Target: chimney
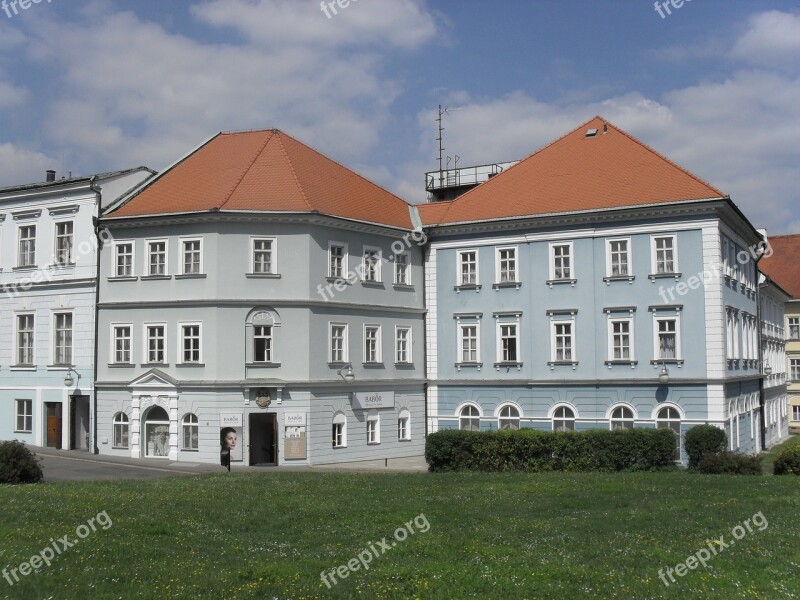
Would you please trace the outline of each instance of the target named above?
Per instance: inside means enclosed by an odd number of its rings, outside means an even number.
[[[46,182],[55,182],[56,172],[55,170],[47,170],[46,173]]]

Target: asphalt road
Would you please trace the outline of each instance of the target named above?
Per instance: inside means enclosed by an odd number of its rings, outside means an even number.
[[[209,465],[199,466],[193,471],[191,466],[185,465],[178,467],[171,467],[167,462],[164,466],[110,462],[89,458],[51,454],[36,453],[41,457],[45,481],[50,482],[144,479],[151,479],[184,475],[191,475],[203,472],[210,472]],[[223,472],[222,467],[213,470]]]

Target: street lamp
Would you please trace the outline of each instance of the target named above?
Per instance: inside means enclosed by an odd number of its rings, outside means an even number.
[[[670,375],[669,377],[669,372],[665,364],[662,362],[662,368],[659,374],[658,378],[660,384],[666,385],[669,381]]]
[[[768,358],[765,362],[764,367],[764,373],[766,376],[770,376],[772,374],[773,370],[769,363]]]
[[[351,383],[355,380],[355,376],[353,372],[353,368],[351,363],[347,363],[338,370],[338,375],[347,383]],[[343,375],[342,372],[347,368],[347,373]]]
[[[80,376],[72,367],[68,367],[67,373],[64,379],[64,384],[66,388],[71,388],[75,382],[71,374],[74,371],[78,379],[80,379]]]

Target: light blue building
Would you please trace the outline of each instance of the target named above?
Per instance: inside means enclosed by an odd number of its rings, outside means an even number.
[[[726,195],[694,176],[598,116],[558,140],[451,201],[435,202],[419,207],[431,239],[426,256],[428,430],[519,428],[579,430],[626,427],[670,427],[680,435],[675,458],[683,461],[682,436],[694,424],[711,423],[727,429],[736,450],[758,451],[763,400],[760,390],[762,364],[759,353],[757,260],[763,251],[764,239]]]

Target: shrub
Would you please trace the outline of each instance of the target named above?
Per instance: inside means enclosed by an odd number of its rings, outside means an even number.
[[[685,436],[684,447],[687,453],[689,460],[688,466],[691,469],[697,468],[705,454],[713,452],[721,452],[725,449],[727,442],[727,437],[724,431],[716,426],[708,425],[699,425],[688,430]]]
[[[17,441],[0,442],[0,483],[16,484],[21,483],[36,483],[42,481],[43,475],[39,461],[35,454],[22,443]]]
[[[654,470],[672,466],[675,443],[674,431],[667,429],[595,430],[580,432],[544,432],[531,429],[482,432],[445,430],[429,434],[426,440],[425,456],[431,471],[521,471],[532,472],[555,471],[597,471]]]
[[[709,474],[725,474],[758,475],[762,474],[762,470],[761,457],[757,455],[746,455],[724,450],[719,452],[709,452],[704,455],[697,468],[698,472]]]
[[[800,444],[798,444],[780,451],[775,459],[773,466],[773,473],[776,475],[800,475]]]

